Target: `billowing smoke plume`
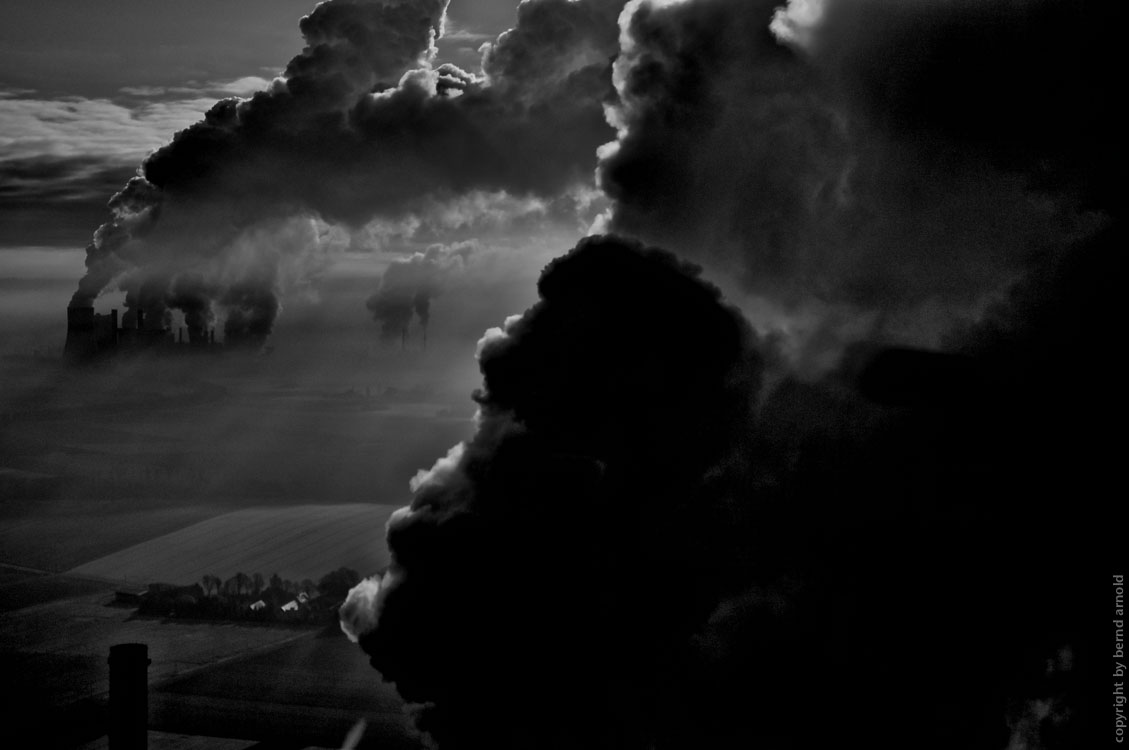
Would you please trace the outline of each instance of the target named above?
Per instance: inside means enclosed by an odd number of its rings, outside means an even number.
[[[623,50],[614,67],[618,101],[608,111],[619,137],[601,150],[600,183],[614,202],[607,225],[739,274],[747,289],[798,317],[808,310],[851,318],[864,336],[933,344],[954,318],[976,313],[986,299],[1024,273],[1032,262],[1095,230],[1113,207],[1118,144],[1108,91],[1116,43],[1110,4],[1048,0],[981,2],[866,0],[794,0],[781,10],[772,0],[633,0],[621,18]]]
[[[204,342],[208,339],[211,327],[215,318],[212,303],[214,294],[201,275],[185,274],[175,278],[166,300],[167,304],[171,307],[182,311],[190,343]]]
[[[161,276],[149,276],[135,271],[131,276],[125,299],[126,306],[129,310],[126,315],[126,324],[138,328],[153,329],[165,327],[171,320],[171,312],[168,308],[168,280]]]
[[[1107,601],[1114,541],[1100,506],[1119,460],[1105,424],[1116,405],[1120,227],[1111,118],[1106,118],[1114,27],[1102,6],[1061,2],[792,2],[782,9],[761,2],[632,0],[625,12],[610,117],[619,135],[601,154],[600,179],[613,201],[610,225],[740,274],[746,288],[794,312],[819,305],[874,319],[870,337],[943,342],[946,352],[858,344],[818,380],[778,372],[762,395],[760,370],[776,356],[694,271],[664,252],[609,238],[591,239],[548,267],[539,284],[541,302],[482,339],[478,433],[412,481],[413,501],[388,524],[393,566],[349,620],[374,666],[421,710],[419,724],[445,748],[656,748],[759,747],[1074,748],[1108,729],[1107,716],[1087,703],[1092,677],[1106,678],[1107,614],[1096,618],[1094,602]]]
[[[382,276],[379,288],[366,302],[366,306],[380,325],[380,337],[384,342],[397,341],[405,345],[411,321],[416,318],[425,346],[432,299],[440,293],[446,276],[454,269],[461,268],[473,250],[474,244],[465,242],[446,247],[435,244],[422,253],[415,253],[407,258],[393,262]]]
[[[381,579],[377,577],[371,577],[366,579],[351,589],[345,602],[339,609],[339,621],[342,629],[350,640],[356,643],[361,637],[375,630],[378,612],[377,607],[377,600],[381,587]]]
[[[230,345],[258,348],[264,343],[271,331],[280,306],[277,297],[269,285],[251,280],[245,280],[233,284],[224,294],[221,301],[227,310],[227,317],[224,324],[225,341]]]
[[[447,64],[434,67],[435,39],[442,34],[447,0],[328,0],[300,22],[306,45],[268,89],[245,100],[225,99],[144,162],[135,178],[110,202],[111,220],[99,228],[87,252],[87,271],[71,304],[86,305],[115,280],[129,292],[138,279],[163,279],[170,291],[182,273],[204,280],[212,305],[233,304],[233,330],[270,324],[266,298],[282,291],[270,229],[298,216],[353,228],[377,219],[403,217],[468,193],[554,196],[591,182],[595,148],[612,135],[602,115],[602,102],[611,97],[610,63],[617,46],[614,22],[623,0],[540,0],[522,5],[517,26],[487,48],[481,76]],[[246,288],[257,285],[256,302],[248,307]],[[298,248],[295,253],[319,252],[318,248]]]
[[[1117,390],[1111,340],[1117,297],[1109,289],[1123,233],[1109,230],[1076,244],[1024,281],[980,324],[953,337],[954,354],[898,349],[852,351],[843,368],[814,383],[785,375],[760,396],[761,370],[775,355],[696,273],[669,254],[615,238],[590,238],[547,268],[538,285],[542,301],[484,337],[478,354],[484,380],[477,434],[412,479],[413,504],[393,514],[386,533],[394,562],[383,578],[355,591],[342,623],[407,701],[420,704],[419,725],[444,748],[572,748],[829,747],[864,739],[868,747],[995,750],[1007,746],[1067,750],[1106,726],[1085,706],[1089,681],[1106,673],[1104,619],[1093,615],[1107,583],[1115,542],[1101,533],[1101,490],[1119,463],[1098,419]],[[1015,627],[1016,603],[1022,602],[1024,626]]]
[[[759,391],[762,357],[753,331],[691,267],[666,253],[614,238],[590,238],[547,267],[538,284],[541,302],[484,337],[478,355],[484,378],[477,435],[415,479],[413,504],[391,518],[387,535],[394,560],[372,606],[380,610],[376,628],[351,626],[376,667],[410,701],[426,705],[420,724],[446,747],[642,747],[673,700],[678,646],[708,614],[719,582],[712,577],[720,561],[709,543],[726,519],[725,483]]]

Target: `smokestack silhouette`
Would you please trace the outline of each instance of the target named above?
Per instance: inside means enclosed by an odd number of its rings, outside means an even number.
[[[147,670],[151,662],[148,657],[146,644],[136,643],[112,645],[108,661],[110,670],[109,709],[109,724],[108,728],[109,750],[147,750],[148,699]]]
[[[93,307],[73,306],[67,307],[67,334],[64,350],[65,357],[72,362],[79,362],[113,350],[119,345],[118,312],[115,308],[106,315],[96,315]]]
[[[67,334],[64,351],[66,356],[70,358],[83,358],[88,357],[96,351],[96,342],[94,330],[94,308],[90,306],[69,306],[67,310]]]

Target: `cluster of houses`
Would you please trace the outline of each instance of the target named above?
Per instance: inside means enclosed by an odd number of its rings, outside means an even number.
[[[298,583],[282,580],[276,573],[268,582],[260,575],[249,576],[240,573],[225,581],[207,574],[199,583],[188,585],[152,583],[141,589],[118,589],[114,597],[118,603],[137,607],[139,614],[166,617],[311,623],[329,622],[336,618],[336,611],[360,576],[350,569],[341,568],[322,577],[316,584],[308,579]]]
[[[317,591],[309,593],[302,591],[294,598],[279,607],[279,611],[284,613],[293,612],[298,612],[301,608],[309,606],[310,602],[317,598],[318,594]],[[266,610],[270,605],[263,599],[258,599],[247,606],[250,611],[257,612]]]

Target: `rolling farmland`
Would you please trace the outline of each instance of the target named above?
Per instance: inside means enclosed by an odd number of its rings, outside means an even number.
[[[383,527],[396,506],[408,501],[408,479],[474,431],[465,395],[457,401],[390,380],[358,379],[286,383],[269,374],[275,365],[263,359],[249,375],[221,362],[193,371],[178,363],[126,362],[107,368],[15,368],[0,363],[9,397],[0,407],[0,533],[0,668],[17,677],[2,693],[19,730],[51,733],[57,747],[73,747],[104,734],[109,647],[120,642],[148,644],[152,728],[195,735],[217,735],[271,741],[335,746],[361,715],[370,722],[362,747],[414,747],[399,700],[359,650],[336,631],[292,625],[137,616],[136,607],[115,602],[115,588],[139,589],[150,583],[193,584],[208,574],[227,580],[239,572],[302,582],[345,566],[370,576],[388,564]]]
[[[111,503],[95,501],[60,500],[41,502],[30,512],[21,515],[0,517],[0,563],[23,566],[59,573],[92,560],[164,534],[170,533],[219,514],[227,509],[218,506],[200,505],[187,505],[180,507],[130,507],[125,502]]]
[[[316,633],[308,629],[253,626],[220,622],[183,622],[134,617],[134,609],[108,605],[113,592],[106,590],[0,612],[0,668],[11,677],[0,684],[0,697],[15,728],[8,727],[12,737],[48,731],[55,740],[46,746],[64,748],[106,732],[102,715],[109,684],[108,652],[112,644],[123,643],[147,643],[151,662],[146,674],[153,685],[293,641],[315,638]]]
[[[384,524],[397,506],[365,504],[341,505],[312,505],[246,509],[220,515],[80,565],[69,572],[75,575],[118,581],[145,583],[157,581],[187,585],[199,581],[206,573],[226,578],[237,572],[275,574],[289,580],[316,579],[343,565],[370,576],[388,564],[388,556],[384,541]]]
[[[295,748],[303,743],[336,748],[357,719],[364,718],[369,725],[360,749],[390,750],[422,747],[410,727],[408,715],[393,687],[381,679],[360,649],[338,632],[329,636],[298,639],[162,683],[152,694],[151,724],[169,732],[188,731],[203,725],[225,736],[290,742]]]

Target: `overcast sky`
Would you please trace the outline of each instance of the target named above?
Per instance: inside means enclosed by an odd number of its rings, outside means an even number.
[[[5,22],[0,30],[0,239],[1,248],[31,245],[81,248],[104,218],[105,201],[122,186],[148,152],[168,141],[174,132],[196,121],[220,97],[253,93],[281,71],[303,44],[297,23],[315,4],[307,0],[251,0],[235,3],[212,0],[190,3],[140,1],[102,2],[67,0],[45,4],[24,0],[5,3]],[[450,10],[447,39],[442,44],[443,57],[469,68],[477,63],[477,47],[514,23],[514,4],[506,0],[466,0]],[[78,195],[42,183],[60,174],[82,172],[84,185]]]

